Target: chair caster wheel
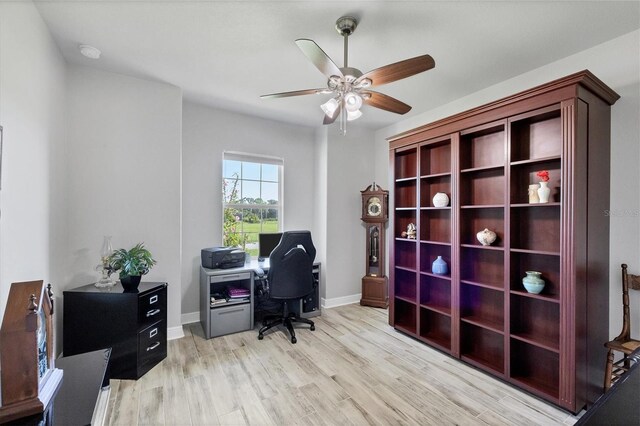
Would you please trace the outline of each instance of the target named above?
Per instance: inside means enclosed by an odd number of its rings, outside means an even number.
[[[258,334],[258,340],[263,340],[263,338],[264,336],[260,334],[259,336]]]
[[[310,328],[311,331],[314,331],[315,329],[315,325],[311,325]]]
[[[297,341],[296,337],[292,337],[291,340],[292,344],[295,344]]]

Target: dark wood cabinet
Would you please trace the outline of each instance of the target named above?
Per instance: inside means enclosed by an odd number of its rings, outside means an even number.
[[[122,379],[138,379],[167,356],[167,284],[158,282],[141,282],[137,292],[125,292],[119,284],[111,288],[97,288],[92,284],[64,291],[63,346],[64,357],[104,348],[112,348],[109,370],[111,378]]]
[[[392,326],[460,359],[575,413],[594,400],[601,393],[605,362],[603,344],[608,338],[609,221],[606,214],[609,204],[610,106],[620,97],[589,72],[584,71],[413,130],[389,139],[392,193],[389,320]],[[542,170],[549,171],[550,202],[529,204],[528,185],[540,181],[535,175]],[[527,292],[521,283],[526,271],[540,271],[546,284],[539,295]],[[487,228],[497,233],[495,242],[485,247],[476,238],[476,233]],[[439,255],[449,264],[449,274],[432,274],[431,264]],[[432,199],[436,192],[446,192],[451,200],[448,207],[433,207]],[[417,239],[405,239],[401,234],[411,222],[417,226]]]

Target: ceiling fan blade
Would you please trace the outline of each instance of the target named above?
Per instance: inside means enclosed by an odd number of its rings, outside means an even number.
[[[416,74],[423,72],[435,67],[435,61],[429,54],[416,57],[401,61],[375,69],[364,74],[353,83],[356,87],[363,79],[368,79],[372,81],[372,85],[376,86],[388,83],[409,77]]]
[[[328,78],[335,75],[341,77],[344,76],[338,67],[330,58],[313,40],[305,39],[299,39],[295,41],[298,46],[311,62]]]
[[[323,125],[326,125],[334,123],[337,118],[340,114],[342,108],[341,104],[334,112],[332,116],[328,117],[325,113],[323,121]]]
[[[263,99],[278,98],[296,96],[314,94],[332,93],[329,89],[323,88],[319,89],[310,89],[294,91],[262,95],[259,97]]]
[[[388,111],[399,114],[405,114],[410,111],[412,107],[394,98],[379,92],[371,91],[361,92],[363,94],[368,94],[371,96],[369,98],[365,98],[364,101],[368,105]]]

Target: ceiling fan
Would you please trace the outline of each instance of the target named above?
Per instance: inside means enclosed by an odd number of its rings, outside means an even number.
[[[314,94],[331,94],[335,95],[320,107],[325,113],[323,124],[332,124],[340,115],[340,130],[345,136],[347,122],[359,118],[362,114],[360,108],[364,104],[399,114],[405,114],[411,110],[411,106],[385,94],[371,90],[371,86],[377,86],[403,79],[428,70],[435,66],[435,60],[429,55],[424,55],[404,60],[378,68],[363,74],[359,69],[348,66],[348,38],[355,30],[357,26],[356,18],[348,16],[343,16],[336,21],[336,29],[344,40],[344,66],[340,68],[331,59],[312,39],[299,39],[295,41],[298,46],[307,57],[328,79],[327,88],[310,89],[262,95],[262,99],[287,97]]]

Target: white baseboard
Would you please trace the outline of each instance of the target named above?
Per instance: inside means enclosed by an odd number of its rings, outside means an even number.
[[[361,293],[352,295],[334,298],[329,299],[321,298],[321,304],[322,308],[331,308],[355,303],[359,303],[361,299]]]
[[[182,325],[181,326],[175,327],[168,327],[167,330],[167,340],[171,340],[178,339],[184,337],[184,331]]]
[[[181,338],[185,336],[184,331],[182,326],[187,324],[196,323],[200,321],[200,311],[183,314],[181,316],[181,326],[175,327],[169,327],[167,330],[167,340],[172,340]]]
[[[201,312],[197,311],[195,312],[181,314],[181,324],[183,325],[200,322],[200,313]]]

